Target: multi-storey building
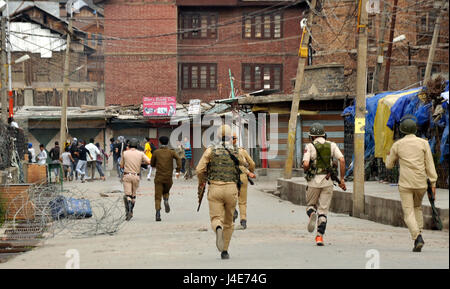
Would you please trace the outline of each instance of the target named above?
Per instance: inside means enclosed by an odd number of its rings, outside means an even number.
[[[163,1],[143,1],[112,0],[105,2],[105,34],[115,38],[107,41],[106,52],[106,90],[107,104],[134,104],[142,102],[142,96],[176,96],[179,103],[189,103],[190,99],[195,98],[207,101],[229,97],[231,92],[230,83],[230,72],[233,79],[237,94],[263,89],[273,89],[283,93],[291,93],[292,87],[290,79],[295,76],[297,65],[297,54],[300,31],[299,22],[302,18],[305,4],[300,4],[296,1],[262,1],[234,0],[198,1],[191,0]]]

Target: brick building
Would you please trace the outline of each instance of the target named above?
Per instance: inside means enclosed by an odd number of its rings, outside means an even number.
[[[15,106],[60,106],[63,88],[63,70],[66,46],[65,38],[68,28],[68,22],[51,12],[51,7],[58,7],[57,3],[44,5],[36,5],[32,3],[22,8],[13,7],[15,12],[11,14],[11,57],[13,61],[26,54],[30,56],[29,60],[19,64],[13,64],[11,68],[12,72],[12,82],[14,102]],[[70,72],[70,87],[68,102],[68,106],[79,106],[83,104],[97,105],[98,95],[97,83],[90,82],[88,78],[88,57],[96,51],[79,40],[86,38],[86,33],[76,28],[74,28],[74,39],[71,46],[71,59],[69,67]]]
[[[433,4],[438,1],[398,0],[394,35],[394,39],[399,36],[404,35],[406,39],[394,43],[390,60],[391,64],[388,90],[400,90],[406,87],[419,86],[424,76],[427,59],[438,11],[434,8]],[[333,62],[344,64],[344,72],[346,89],[354,95],[356,87],[356,61],[357,57],[356,50],[357,45],[356,26],[358,9],[357,5],[358,1],[348,0],[338,1],[318,1],[317,14],[310,26],[312,33],[312,45],[314,52],[312,64],[327,64]],[[387,53],[394,1],[375,1],[380,3],[379,9],[380,13],[369,14],[368,37],[368,58],[367,93],[372,92],[372,81],[377,59],[377,48],[380,39],[383,43],[384,58],[379,78],[379,91],[383,90],[385,67],[388,60]],[[448,12],[444,12],[441,26],[439,40],[434,60],[433,73],[442,73],[448,80]],[[386,13],[387,17],[384,33],[382,36],[382,13]]]
[[[229,69],[234,79],[234,85],[238,94],[265,88],[276,89],[283,93],[292,92],[291,78],[295,76],[297,65],[297,53],[300,31],[299,24],[306,4],[295,4],[299,1],[250,1],[242,0],[196,1],[192,0],[162,1],[143,1],[112,0],[103,2],[105,9],[105,35],[118,39],[108,39],[105,50],[105,80],[107,104],[140,104],[143,96],[176,96],[179,103],[188,103],[193,97],[205,101],[230,97],[230,86]]]

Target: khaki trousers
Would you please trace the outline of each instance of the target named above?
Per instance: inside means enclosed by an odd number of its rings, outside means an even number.
[[[224,250],[227,251],[229,246],[232,234],[234,229],[233,218],[233,214],[235,210],[238,197],[238,192],[237,187],[235,183],[229,183],[221,185],[213,184],[209,185],[208,196],[209,206],[211,225],[213,232],[216,232],[216,228],[219,226],[223,228],[224,240]]]
[[[239,205],[240,220],[247,220],[246,210],[247,208],[247,194],[248,182],[247,175],[245,174],[241,174],[240,177],[242,183],[238,201]]]
[[[326,224],[327,220],[327,216],[331,202],[332,198],[333,190],[333,186],[329,186],[322,188],[316,188],[308,186],[306,193],[306,197],[307,207],[306,209],[307,213],[310,209],[314,209],[317,213],[319,217],[318,220],[319,227],[322,222]],[[319,230],[317,231],[318,235],[324,235]]]
[[[91,179],[93,180],[95,176],[96,165],[96,161],[88,161],[87,164],[87,174],[89,174],[89,169],[91,172]]]
[[[169,197],[169,192],[173,184],[173,182],[172,180],[164,182],[158,181],[155,180],[155,208],[157,211],[161,209],[161,202],[162,196],[164,199],[168,199]]]
[[[406,224],[410,232],[412,239],[415,240],[422,231],[424,226],[423,222],[422,201],[426,191],[426,189],[411,189],[398,186],[403,210],[405,224]]]
[[[123,181],[124,191],[125,195],[130,196],[136,197],[136,192],[139,186],[140,180],[139,176],[135,175],[126,174],[125,176],[124,174]],[[136,199],[133,199],[133,203],[135,200]]]

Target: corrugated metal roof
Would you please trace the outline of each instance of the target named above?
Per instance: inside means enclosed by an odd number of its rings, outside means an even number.
[[[12,52],[20,51],[23,52],[40,53],[42,58],[52,58],[52,51],[62,51],[66,49],[65,40],[59,37],[60,35],[53,33],[48,29],[43,29],[40,25],[27,22],[10,22]],[[35,35],[28,35],[33,34]]]
[[[52,15],[59,18],[60,16],[59,3],[54,1],[9,1],[9,14],[11,15],[16,12],[25,8],[36,6],[47,12]]]

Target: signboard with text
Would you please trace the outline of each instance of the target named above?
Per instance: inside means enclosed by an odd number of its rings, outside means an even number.
[[[188,113],[190,115],[196,114],[200,114],[201,112],[201,100],[199,99],[191,99],[190,101]]]
[[[175,115],[176,111],[176,97],[143,97],[143,116],[171,116]]]

